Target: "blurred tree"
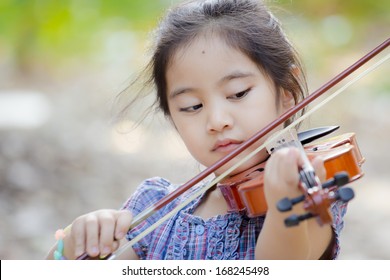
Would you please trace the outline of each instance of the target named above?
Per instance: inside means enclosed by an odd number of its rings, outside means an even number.
[[[145,1],[141,0],[117,1],[85,0],[64,0],[60,1],[40,0],[1,0],[0,5],[0,58],[8,52],[13,58],[15,64],[19,70],[26,71],[34,60],[39,60],[41,64],[43,59],[59,59],[68,55],[76,55],[90,50],[92,40],[96,33],[116,22],[118,27],[140,32],[150,29],[155,23],[163,9],[168,5],[168,1]]]
[[[145,32],[155,25],[164,8],[179,0],[158,0],[153,1],[135,0],[121,1],[117,0],[108,1],[98,0],[64,0],[60,1],[42,0],[1,0],[0,5],[0,62],[6,55],[11,56],[18,69],[26,72],[30,65],[36,61],[49,63],[53,59],[65,59],[70,55],[79,55],[91,51],[95,46],[94,35],[108,28],[128,30],[141,33]],[[342,18],[333,18],[330,24],[337,26],[346,22],[360,32],[353,32],[355,40],[366,41],[373,34],[384,34],[380,37],[385,37],[389,25],[390,1],[378,1],[364,0],[344,1],[332,0],[322,1],[302,0],[298,1],[288,0],[277,0],[273,1],[266,1],[268,5],[287,11],[295,16],[305,18],[307,24],[313,23],[318,25],[326,17],[342,15]],[[348,24],[343,27],[348,29]]]

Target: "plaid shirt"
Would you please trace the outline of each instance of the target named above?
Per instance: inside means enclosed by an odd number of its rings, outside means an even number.
[[[138,242],[133,247],[140,259],[153,259],[157,260],[170,259],[184,260],[197,259],[238,259],[243,260],[254,259],[257,238],[262,228],[265,217],[248,218],[244,213],[228,213],[205,220],[193,214],[196,208],[201,202],[204,195],[202,195],[190,203],[180,211]],[[156,177],[144,181],[124,205],[123,209],[131,211],[134,217],[178,187],[163,179]],[[142,232],[172,210],[189,196],[204,184],[199,184],[161,209],[153,215],[128,232],[127,237],[129,241]],[[346,204],[335,203],[332,208],[334,219],[333,227],[336,241],[333,250],[333,258],[336,258],[339,252],[339,234],[343,227],[343,217],[346,211]]]

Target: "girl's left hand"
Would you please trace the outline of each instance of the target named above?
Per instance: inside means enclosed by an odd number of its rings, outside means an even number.
[[[267,202],[269,206],[269,211],[273,211],[277,209],[272,205],[276,205],[279,200],[285,198],[285,197],[294,198],[302,195],[302,191],[299,188],[299,169],[303,164],[302,156],[297,148],[290,147],[288,148],[283,148],[274,152],[267,162],[265,170],[264,181],[264,190]],[[316,157],[311,162],[320,181],[324,181],[326,177],[326,172],[322,158]]]

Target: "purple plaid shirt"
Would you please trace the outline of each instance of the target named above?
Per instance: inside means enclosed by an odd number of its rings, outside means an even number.
[[[256,243],[257,238],[262,228],[265,216],[250,218],[242,213],[229,213],[204,220],[200,217],[193,215],[196,208],[201,202],[205,195],[201,195],[164,223],[137,243],[133,247],[140,259],[153,259],[157,260],[172,259],[182,260],[217,259],[238,259],[243,260],[254,259]],[[175,189],[178,185],[174,185],[162,178],[156,177],[144,181],[124,205],[123,209],[131,211],[134,217]],[[145,230],[187,198],[194,191],[204,184],[199,184],[161,209],[156,213],[128,232],[127,237],[130,240]],[[346,204],[335,203],[332,208],[334,219],[333,227],[336,241],[333,250],[333,258],[337,258],[339,251],[339,234],[343,227],[343,217],[346,211]]]

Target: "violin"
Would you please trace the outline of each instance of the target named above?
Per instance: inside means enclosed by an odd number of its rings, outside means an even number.
[[[317,217],[320,223],[329,223],[331,216],[329,212],[329,205],[336,200],[348,201],[353,198],[353,192],[348,188],[337,189],[352,180],[359,178],[363,175],[359,167],[364,161],[356,142],[355,135],[351,133],[334,138],[326,140],[319,144],[304,146],[309,157],[321,154],[325,161],[325,167],[329,176],[334,176],[321,186],[310,168],[300,170],[302,197],[291,199],[287,198],[280,201],[277,206],[280,211],[288,211],[294,204],[303,201],[308,214],[301,216],[292,216],[285,221],[286,226],[296,224],[300,221],[312,217]],[[290,118],[354,72],[387,48],[390,44],[389,38],[361,58],[322,86],[243,143],[235,150],[185,183],[162,199],[142,212],[133,219],[130,230],[148,218],[185,192],[203,180],[279,126],[283,124]],[[203,187],[193,192],[187,200],[183,202],[150,227],[104,259],[114,259],[118,256],[177,213],[192,201],[217,184],[254,155],[265,148],[266,143],[257,147],[254,151]],[[251,207],[258,207],[259,203],[243,203],[253,196],[242,199],[239,192],[231,191],[232,195],[238,199],[228,199],[227,204],[231,203],[231,209],[244,209],[248,212],[257,215],[264,212],[267,208],[253,210]],[[288,129],[296,125],[312,113],[342,92],[350,85],[363,76],[360,75],[335,92],[321,103],[293,122],[284,129]],[[249,180],[239,184],[242,193],[250,194],[251,186],[249,182],[254,182],[258,185],[261,180]],[[263,172],[264,166],[260,165],[250,169],[245,173],[255,177]],[[368,73],[389,58],[387,57],[364,72]],[[76,259],[87,259],[90,257],[85,253]],[[315,182],[314,186],[307,186],[308,179]],[[262,195],[261,187],[255,190]],[[264,199],[261,207],[267,207]],[[337,173],[341,170],[349,172]],[[280,136],[277,132],[275,137]]]
[[[300,143],[310,143],[303,146],[306,155],[308,159],[321,156],[324,162],[326,173],[326,181],[321,187],[324,195],[333,196],[328,200],[327,207],[339,197],[346,202],[353,198],[353,191],[350,189],[344,189],[335,196],[335,189],[362,177],[363,173],[361,167],[365,160],[360,151],[354,133],[347,133],[334,137],[311,143],[310,142],[339,128],[340,127],[332,127],[318,128],[303,132],[297,135]],[[247,216],[252,218],[263,215],[267,212],[268,208],[265,197],[263,188],[264,180],[264,170],[267,162],[263,162],[245,171],[228,178],[224,179],[217,185],[226,200],[228,207],[228,212],[245,212]],[[292,205],[305,200],[306,196],[302,196],[293,200],[283,199],[277,206],[279,210],[284,212],[290,210]],[[308,180],[306,175],[301,175],[301,181],[306,181],[305,187],[301,187],[305,193],[315,185],[320,185],[316,179]],[[315,203],[308,198],[304,208],[308,210],[311,208],[318,206],[318,197]],[[321,225],[325,223],[330,223],[331,219],[326,215],[320,215],[319,221]],[[322,210],[317,207],[316,211],[311,210],[311,214],[306,215],[306,219],[317,216]],[[292,221],[293,218],[288,218],[285,222],[286,226],[291,226],[299,224],[296,220]],[[310,139],[305,135],[310,134]],[[304,218],[298,218],[299,221]],[[313,196],[313,192],[309,195]]]

